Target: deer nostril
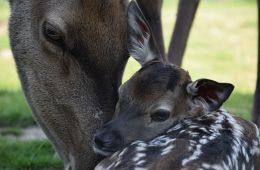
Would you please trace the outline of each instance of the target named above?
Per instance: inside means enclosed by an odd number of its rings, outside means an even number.
[[[102,139],[98,136],[95,136],[94,141],[96,146],[97,145],[98,146],[103,147],[103,143]]]

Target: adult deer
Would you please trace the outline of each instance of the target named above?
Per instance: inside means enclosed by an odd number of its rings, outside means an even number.
[[[120,84],[123,70],[128,57],[125,43],[125,25],[124,21],[127,2],[123,0],[114,1],[70,0],[63,1],[57,0],[48,0],[44,1],[34,0],[10,0],[11,10],[11,14],[9,30],[12,49],[25,95],[37,121],[53,144],[60,157],[64,162],[65,169],[92,169],[99,160],[92,150],[92,144],[93,134],[97,127],[111,118],[117,99],[117,89]]]
[[[94,153],[92,149],[92,141],[95,130],[112,117],[117,99],[117,89],[121,82],[121,78],[128,55],[126,47],[126,29],[125,18],[126,8],[128,1],[126,0],[105,1],[101,0],[68,0],[64,1],[58,0],[48,0],[44,1],[34,0],[10,0],[11,12],[9,30],[12,49],[20,79],[28,102],[33,112],[35,118],[55,147],[56,150],[63,161],[65,169],[92,169],[100,159]],[[148,5],[149,1],[145,0],[139,0],[144,9],[149,6],[152,10],[146,10],[147,16],[155,16],[155,18],[150,17],[150,21],[154,30],[161,30],[160,19],[160,14],[161,0],[156,0]]]
[[[128,13],[128,48],[130,53],[143,67],[129,80],[119,88],[119,99],[116,109],[114,119],[109,122],[102,128],[98,130],[95,135],[95,144],[94,149],[96,152],[106,156],[116,152],[115,154],[101,162],[96,168],[97,170],[106,169],[156,169],[160,170],[199,169],[256,169],[260,169],[260,137],[258,129],[256,125],[250,122],[232,115],[221,107],[233,90],[233,85],[226,83],[219,83],[215,81],[206,79],[200,79],[193,82],[187,72],[178,66],[166,63],[161,56],[150,28],[144,16],[135,1],[132,1],[129,6]]]

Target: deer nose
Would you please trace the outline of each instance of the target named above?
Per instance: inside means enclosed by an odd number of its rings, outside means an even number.
[[[111,131],[107,129],[101,129],[97,130],[94,137],[94,141],[96,146],[101,149],[105,149],[111,151],[116,151],[120,146],[122,142],[122,139],[119,133],[115,131]]]

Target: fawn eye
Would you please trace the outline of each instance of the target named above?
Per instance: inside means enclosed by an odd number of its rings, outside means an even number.
[[[63,47],[63,35],[61,31],[56,27],[52,24],[48,22],[44,22],[43,25],[43,34],[47,40],[54,44],[58,46]]]
[[[159,110],[155,111],[153,114],[152,112],[151,118],[153,121],[160,122],[164,121],[168,119],[170,115],[170,111],[166,110]]]

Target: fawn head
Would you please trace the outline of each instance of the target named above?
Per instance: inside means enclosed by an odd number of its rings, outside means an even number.
[[[94,150],[98,153],[107,156],[122,148],[131,142],[137,140],[149,140],[159,135],[172,125],[175,120],[180,119],[186,116],[200,114],[210,112],[218,109],[229,96],[234,88],[233,85],[226,83],[219,83],[215,81],[206,79],[202,79],[192,82],[188,72],[181,68],[172,64],[168,64],[162,58],[155,42],[150,28],[137,3],[133,0],[128,7],[128,49],[130,53],[143,67],[131,77],[127,82],[120,86],[119,90],[119,100],[116,107],[114,118],[100,129],[96,131],[95,138],[95,143]]]

